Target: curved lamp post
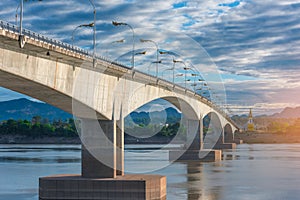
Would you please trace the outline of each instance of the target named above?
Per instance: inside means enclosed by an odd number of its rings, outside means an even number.
[[[72,42],[72,46],[74,46],[74,34],[77,29],[81,27],[95,27],[95,24],[93,23],[89,23],[91,24],[82,24],[78,26],[73,30],[72,35],[72,39],[71,37]]]
[[[167,68],[169,69],[164,69],[162,72],[162,80],[164,77],[164,72],[169,70],[173,70],[173,68]]]
[[[23,34],[23,20],[24,4],[23,6],[24,1],[30,1],[28,0],[20,0],[20,23],[19,38],[19,43],[21,48],[23,48],[25,44],[25,42]],[[15,11],[17,11],[19,7],[17,7],[17,10]],[[43,0],[39,0],[37,1],[41,1]]]
[[[140,39],[140,42],[145,43],[145,42],[149,42],[153,43],[156,47],[156,63],[155,61],[156,65],[156,77],[158,77],[158,64],[162,62],[159,62],[159,51],[158,44],[154,41],[152,40]]]
[[[152,64],[156,64],[161,63],[163,62],[160,60],[158,61],[152,61],[148,66],[148,73],[150,76],[150,68]]]
[[[132,46],[133,44],[132,49],[132,59],[131,64],[132,62],[132,68],[134,68],[134,59],[135,51],[134,53],[135,49],[135,35],[134,30],[132,26],[126,23],[122,22],[111,21],[113,22],[111,23],[115,26],[127,26],[131,29],[132,33]]]
[[[163,55],[164,54],[171,55],[172,57],[173,67],[169,69],[166,70],[173,70],[173,79],[172,80],[174,85],[175,81],[175,63],[180,61],[175,60],[175,57],[172,55],[176,54],[175,53],[168,51],[158,51],[160,55],[161,53]]]
[[[194,92],[196,92],[195,86],[196,87],[197,86],[196,79],[196,77],[201,76],[197,73],[192,73],[191,76],[194,77],[194,82],[192,86],[194,87]]]
[[[185,66],[183,69],[185,70],[185,89],[187,89],[186,85],[187,83],[187,70],[190,70],[192,68],[186,67],[186,64],[184,62],[180,62],[183,63]]]
[[[95,52],[96,54],[96,9],[95,5],[94,0],[89,0],[89,1],[93,8],[94,21],[93,24],[93,66],[95,69],[96,65],[96,60],[95,56],[96,58]]]
[[[180,63],[184,64],[185,68],[184,66],[184,69],[187,68],[185,63],[182,61],[173,59],[173,85],[174,83],[174,75],[175,65],[176,63]],[[185,73],[185,89],[186,87],[186,71]]]

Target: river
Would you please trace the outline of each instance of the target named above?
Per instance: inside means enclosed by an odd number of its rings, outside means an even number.
[[[194,200],[263,200],[292,200],[300,198],[300,144],[258,144],[252,145],[244,144],[239,146],[235,151],[229,150],[224,152],[224,160],[220,162],[210,163],[202,163],[195,162],[183,163],[181,162],[169,163],[168,158],[168,151],[149,148],[149,145],[140,146],[135,150],[137,146],[131,145],[126,146],[125,157],[125,170],[129,173],[135,172],[146,173],[159,174],[167,176],[167,200],[181,200],[185,199]],[[0,145],[0,200],[38,200],[38,177],[45,176],[56,174],[76,174],[80,173],[80,145]]]

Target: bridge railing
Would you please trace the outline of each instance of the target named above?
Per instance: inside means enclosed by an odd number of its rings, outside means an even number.
[[[34,40],[47,43],[55,46],[60,47],[73,52],[87,56],[92,58],[93,56],[93,54],[92,53],[88,51],[73,45],[56,40],[43,35],[26,29],[23,29],[22,34]],[[19,34],[19,27],[13,24],[0,20],[0,28],[16,34]],[[122,64],[122,63],[112,61],[107,58],[96,54],[95,57],[97,59],[108,62],[112,63],[125,68],[129,69],[131,68],[127,66]]]
[[[73,52],[88,56],[91,54],[86,50],[80,48],[69,44],[67,43],[62,42],[58,40],[53,39],[37,33],[26,29],[23,29],[22,31],[23,35],[28,37],[34,40],[47,43],[64,49],[73,51]],[[18,34],[19,32],[19,27],[13,24],[0,20],[0,28],[8,31],[14,33]]]
[[[223,110],[222,108],[215,104],[211,101],[205,97],[200,95],[194,91],[190,89],[182,87],[181,85],[174,83],[168,80],[159,78],[151,74],[146,73],[142,71],[134,69],[134,71],[138,72],[139,73],[151,77],[149,78],[153,80],[157,79],[157,81],[155,81],[159,84],[160,82],[162,86],[171,86],[171,87],[179,89],[183,92],[187,93],[191,96],[194,96],[200,100],[200,101],[209,106],[219,113],[226,119],[230,122],[234,124],[235,124],[228,116]]]
[[[26,29],[23,29],[22,33],[26,36],[34,40],[50,44],[70,51],[92,58],[94,56],[88,51],[73,45],[59,41],[37,33]],[[189,89],[185,88],[182,87],[182,86],[175,83],[169,81],[165,79],[161,79],[157,77],[135,69],[134,70],[140,73],[148,76],[153,79],[157,79],[157,82],[162,82],[166,85],[171,85],[174,87],[179,88],[187,93],[188,93],[197,97],[204,103],[213,108],[220,113],[223,117],[227,119],[228,121],[233,122],[228,116],[221,108],[205,97],[202,96]],[[16,34],[19,34],[19,27],[13,24],[0,20],[0,28]],[[112,61],[105,57],[97,55],[95,55],[95,58],[112,64],[122,68],[131,69],[131,67],[129,67],[121,63],[114,61]]]

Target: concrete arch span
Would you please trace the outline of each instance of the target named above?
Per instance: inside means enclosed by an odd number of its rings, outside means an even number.
[[[175,142],[174,144],[180,141],[183,142],[184,146],[188,148],[200,149],[202,144],[202,133],[201,129],[202,125],[199,119],[199,115],[190,105],[189,103],[184,100],[176,97],[164,97],[160,98],[168,102],[176,107],[182,114],[181,113],[181,118],[179,122],[179,126],[174,138],[171,140],[169,144],[173,144],[172,143],[174,140]],[[162,123],[166,122],[166,120],[162,119]],[[161,116],[163,117],[167,117],[167,113],[166,116]],[[147,128],[147,124],[145,128],[146,130]],[[148,135],[152,136],[154,135],[150,134]]]
[[[17,52],[17,51],[0,48],[0,61],[1,85],[9,89],[34,97],[78,116],[88,118],[90,111],[94,111],[93,117],[95,116],[99,119],[106,119],[110,120],[114,117],[116,119],[125,116],[146,103],[158,98],[163,98],[190,114],[186,116],[192,119],[196,118],[194,115],[199,119],[211,111],[217,112],[223,124],[228,123],[227,119],[212,107],[211,103],[197,95],[172,84],[141,73],[119,67],[113,64],[102,61],[98,63],[97,68],[93,68],[90,61],[64,55],[56,59],[45,57],[36,52],[36,55]],[[75,114],[72,106],[72,99],[80,109]]]
[[[224,141],[222,142],[227,143],[233,143],[234,141],[234,135],[231,125],[228,123],[227,123],[224,128]]]
[[[40,83],[23,77],[15,74],[10,73],[0,70],[0,86],[22,94],[29,96],[49,104],[61,109],[68,113],[73,114],[73,108],[74,104],[78,110],[81,110],[80,115],[75,116],[81,118],[85,118],[89,117],[93,112],[98,118],[105,118],[99,113],[94,111],[94,109],[79,101],[77,101],[67,94],[52,88],[46,85],[40,84]]]
[[[216,144],[221,142],[222,141],[223,129],[220,118],[219,117],[215,112],[210,112],[204,116],[202,122],[203,120],[203,138],[204,148],[207,149],[213,149]]]

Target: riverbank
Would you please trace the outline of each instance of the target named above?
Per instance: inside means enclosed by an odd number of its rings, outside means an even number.
[[[241,139],[244,143],[251,144],[276,144],[283,143],[281,144],[296,143],[300,143],[300,134],[290,133],[276,133],[254,132],[248,133],[235,133],[235,139]],[[50,137],[34,138],[28,137],[21,135],[0,135],[0,144],[81,144],[80,138],[74,137]],[[171,142],[174,143],[182,143],[182,140],[178,141],[172,141],[172,138],[164,137],[157,137],[137,139],[132,137],[125,137],[125,144],[167,144]]]
[[[81,144],[81,141],[79,137],[43,137],[37,138],[27,137],[23,135],[0,135],[0,144]],[[181,140],[175,140],[177,141],[171,140],[174,138],[168,137],[155,136],[148,138],[139,138],[139,139],[126,135],[125,138],[125,144],[168,144],[172,142],[174,144],[175,142],[175,144],[179,143],[180,144],[184,142]]]
[[[296,143],[300,143],[300,134],[290,133],[276,133],[256,132],[250,132],[248,133],[239,133],[235,134],[235,139],[239,139],[243,140],[244,143],[251,144],[278,144],[280,143],[285,144]]]
[[[67,138],[69,137],[51,137],[33,138],[20,135],[1,135],[0,138],[0,144],[81,144],[81,142],[79,138],[73,137]]]

